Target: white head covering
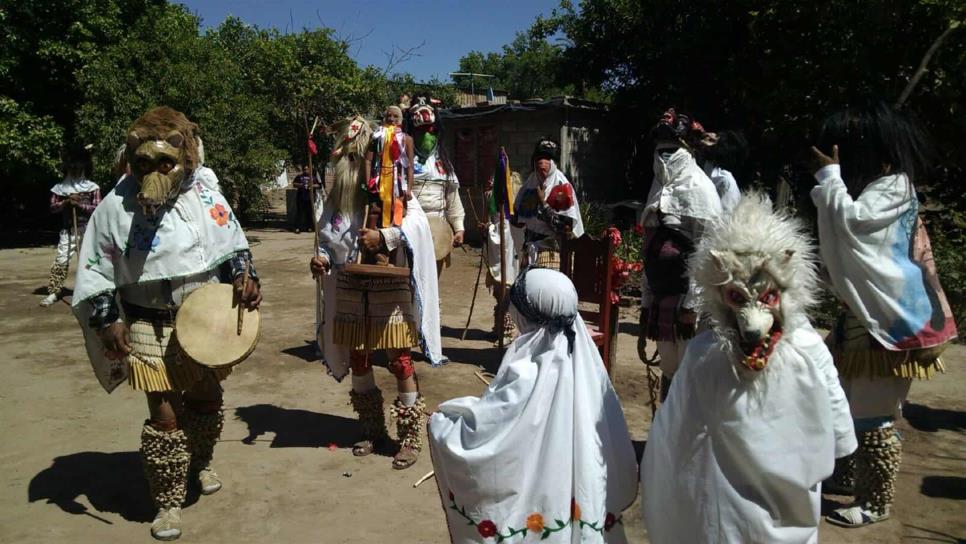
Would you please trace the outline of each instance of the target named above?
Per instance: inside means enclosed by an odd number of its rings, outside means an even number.
[[[51,192],[62,197],[68,197],[73,194],[92,192],[100,188],[98,185],[92,181],[84,177],[74,178],[76,177],[64,177],[66,178],[56,184],[51,188]]]
[[[720,215],[722,208],[721,201],[712,181],[697,164],[692,154],[682,146],[665,159],[659,149],[654,155],[654,178],[644,210],[644,222],[652,214],[661,213],[678,217],[689,217],[700,220],[712,220]]]
[[[534,541],[546,536],[546,542],[626,542],[620,516],[635,499],[636,460],[621,407],[598,353],[577,310],[577,295],[572,283],[561,273],[546,269],[531,269],[518,277],[510,296],[521,333],[505,354],[499,373],[481,397],[466,397],[444,402],[429,421],[429,437],[432,459],[453,543],[480,543],[482,537],[513,534]]]

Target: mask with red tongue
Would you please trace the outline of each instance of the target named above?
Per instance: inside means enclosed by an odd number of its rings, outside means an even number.
[[[741,350],[741,363],[751,370],[760,371],[767,367],[768,361],[783,333],[781,318],[781,294],[771,281],[763,279],[754,283],[736,282],[730,283],[722,287],[722,297],[725,303],[734,313],[739,339],[738,344]]]

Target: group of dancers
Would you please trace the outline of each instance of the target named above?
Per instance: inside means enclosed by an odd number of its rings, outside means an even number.
[[[504,252],[512,264],[505,270],[491,267],[487,285],[511,284],[495,305],[517,329],[496,376],[480,397],[463,397],[429,408],[419,391],[413,349],[434,367],[447,362],[441,348],[439,276],[449,261],[438,240],[442,231],[451,247],[463,243],[464,228],[458,181],[440,143],[441,130],[432,101],[418,98],[415,103],[388,107],[377,127],[358,115],[335,125],[336,144],[330,158],[335,174],[318,221],[318,246],[308,265],[323,287],[319,348],[328,373],[339,382],[350,375],[349,398],[361,425],[353,455],[390,454],[394,470],[413,466],[423,450],[424,428],[452,542],[625,542],[624,515],[640,491],[644,521],[653,542],[817,542],[822,491],[855,496],[855,502],[828,515],[829,522],[854,528],[889,518],[902,446],[894,424],[911,383],[943,368],[939,355],[957,331],[936,273],[912,183],[926,172],[924,136],[913,120],[887,106],[845,110],[827,118],[813,152],[816,183],[811,195],[819,214],[818,248],[804,225],[757,192],[740,193],[719,148],[740,135],[708,132],[689,115],[669,109],[652,128],[654,179],[642,214],[644,267],[639,336],[642,359],[648,339],[655,341],[663,376],[662,399],[639,464],[619,400],[580,314],[575,287],[559,270],[561,241],[585,235],[575,190],[557,166],[559,145],[550,137],[536,142],[527,179],[507,177],[514,190],[510,217],[484,225],[491,264]],[[261,301],[260,283],[246,238],[212,171],[202,164],[196,125],[170,107],[149,110],[130,126],[124,155],[130,171],[103,200],[80,161],[68,162],[66,180],[54,187],[50,208],[65,218],[50,284],[55,301],[71,254],[83,234],[72,302],[96,376],[108,392],[124,381],[147,395],[149,414],[141,429],[141,456],[157,512],[150,534],[161,541],[182,535],[181,509],[188,485],[210,495],[224,485],[211,463],[223,424],[222,385],[232,369],[205,366],[182,351],[174,326],[178,310],[191,293],[210,283],[232,283],[242,310],[256,311]],[[845,307],[838,324],[824,341],[807,319],[822,281]],[[375,385],[372,360],[383,351],[398,388],[389,408],[398,433],[389,438],[383,394]],[[510,331],[498,316],[494,331]]]

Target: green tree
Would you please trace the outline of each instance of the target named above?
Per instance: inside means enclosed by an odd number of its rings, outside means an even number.
[[[545,98],[556,95],[573,94],[577,87],[567,77],[563,44],[552,44],[547,37],[539,33],[529,32],[519,32],[510,44],[505,45],[500,53],[492,52],[485,54],[479,51],[471,51],[459,60],[459,72],[481,73],[495,75],[495,79],[482,81],[478,80],[477,91],[486,86],[506,90],[511,98],[522,99],[540,97]],[[469,90],[470,86],[466,78],[459,78],[455,80],[463,90]]]

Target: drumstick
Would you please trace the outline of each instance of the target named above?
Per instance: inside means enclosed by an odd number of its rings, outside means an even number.
[[[241,289],[241,294],[239,298],[238,308],[237,327],[236,334],[240,336],[242,332],[244,317],[244,306],[241,299],[246,291],[248,282],[248,261],[245,260],[243,268],[243,281]]]
[[[367,228],[370,207],[367,203],[364,210],[363,223],[363,229]],[[361,264],[363,249],[360,247],[357,254],[356,264]]]

